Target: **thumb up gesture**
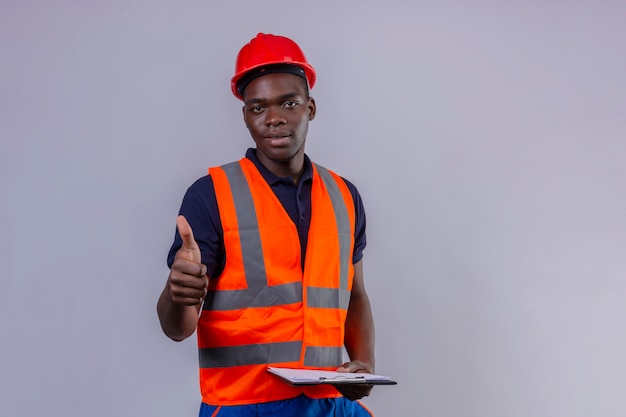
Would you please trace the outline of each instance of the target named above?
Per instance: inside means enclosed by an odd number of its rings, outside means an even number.
[[[192,306],[199,306],[202,302],[207,292],[208,281],[209,279],[206,274],[207,270],[206,266],[201,263],[201,255],[199,247],[195,241],[192,229],[184,216],[178,216],[176,223],[180,235],[182,240],[182,245],[175,256],[168,279],[168,283],[171,296],[171,301],[176,304]]]

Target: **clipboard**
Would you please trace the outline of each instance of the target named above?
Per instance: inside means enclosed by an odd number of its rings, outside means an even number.
[[[287,383],[294,386],[305,386],[327,384],[333,385],[350,384],[390,385],[397,385],[396,381],[387,376],[365,373],[348,373],[332,371],[308,369],[280,368],[281,367],[268,367],[267,371],[277,376]]]

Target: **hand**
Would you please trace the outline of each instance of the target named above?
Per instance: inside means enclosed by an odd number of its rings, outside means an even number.
[[[369,395],[373,387],[371,384],[339,384],[334,386],[344,397],[350,400],[357,400]],[[357,360],[345,363],[337,369],[337,372],[367,373],[374,373],[373,366],[365,362]]]
[[[178,216],[176,223],[180,235],[182,240],[182,245],[175,256],[168,279],[168,286],[172,302],[178,304],[192,306],[200,305],[207,293],[208,283],[209,279],[206,274],[207,270],[206,266],[201,263],[201,255],[200,250],[194,238],[193,231],[184,216]]]

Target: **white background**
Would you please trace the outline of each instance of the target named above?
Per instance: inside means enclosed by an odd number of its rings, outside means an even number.
[[[626,4],[622,1],[313,1],[42,1],[0,1],[0,414],[8,416],[194,416],[199,406],[195,339],[176,344],[161,334],[154,307],[168,272],[165,259],[173,237],[175,218],[185,189],[209,167],[240,158],[252,142],[242,123],[239,103],[229,91],[237,50],[260,31],[287,35],[300,43],[319,75],[313,92],[319,108],[306,147],[312,159],[337,171],[360,187],[369,216],[365,271],[377,326],[377,371],[397,378],[397,387],[378,387],[366,401],[378,417],[415,416],[442,417],[624,417],[626,411]]]

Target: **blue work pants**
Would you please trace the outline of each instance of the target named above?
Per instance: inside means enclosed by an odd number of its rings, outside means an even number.
[[[274,401],[265,403],[235,406],[214,406],[202,403],[199,416],[202,417],[267,417],[271,416],[288,417],[373,417],[372,413],[358,401],[352,401],[342,397],[338,398],[312,399],[300,394],[298,397],[286,400]]]

